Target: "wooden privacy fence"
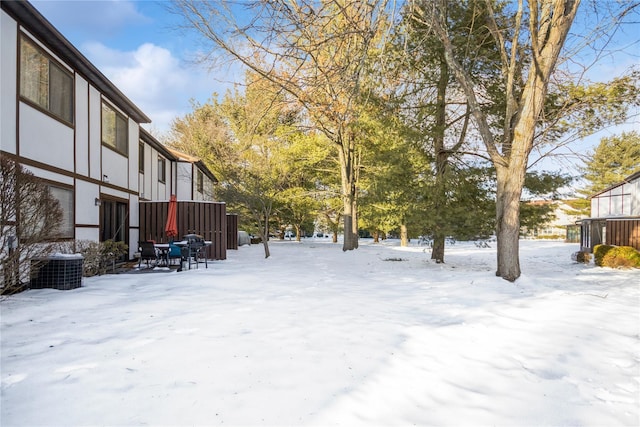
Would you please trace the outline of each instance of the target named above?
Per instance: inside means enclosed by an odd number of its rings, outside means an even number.
[[[227,214],[227,249],[231,249],[236,250],[238,249],[238,214]]]
[[[640,219],[608,219],[606,225],[606,244],[620,246],[631,246],[640,251]]]
[[[237,221],[235,231],[228,229],[226,207],[225,203],[215,202],[177,201],[177,221],[178,235],[176,239],[180,239],[187,234],[197,234],[203,236],[204,240],[213,242],[207,250],[207,258],[217,260],[225,260],[226,256],[228,233],[233,232],[237,235]],[[168,243],[168,238],[165,231],[169,201],[146,201],[139,203],[140,213],[140,240],[153,240],[158,243]]]

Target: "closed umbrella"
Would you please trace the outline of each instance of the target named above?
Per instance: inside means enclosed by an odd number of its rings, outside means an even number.
[[[170,241],[174,241],[172,239],[178,235],[177,220],[177,200],[175,195],[171,195],[168,206],[167,223],[166,221],[165,232]]]

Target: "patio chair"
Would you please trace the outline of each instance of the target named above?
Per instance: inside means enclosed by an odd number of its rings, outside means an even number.
[[[166,261],[168,267],[171,263],[171,260],[179,260],[180,265],[178,271],[182,270],[183,263],[186,259],[183,249],[176,245],[171,242],[169,244],[169,250],[167,253],[167,257]]]
[[[147,264],[147,267],[149,267],[149,261],[153,261],[156,266],[158,262],[158,257],[154,243],[149,241],[140,241],[139,244],[140,257],[139,260],[139,269],[143,260],[145,260]]]

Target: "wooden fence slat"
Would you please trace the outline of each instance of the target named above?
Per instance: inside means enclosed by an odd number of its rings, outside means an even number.
[[[640,220],[632,219],[623,219],[617,220],[607,220],[606,231],[607,234],[606,239],[606,244],[621,246],[630,246],[640,250]]]
[[[226,259],[227,241],[229,235],[237,235],[237,222],[227,222],[226,204],[215,202],[205,202],[177,201],[177,210],[178,239],[187,234],[201,234],[205,240],[213,242],[207,253],[209,259],[220,260]],[[140,222],[139,227],[141,240],[154,240],[159,243],[167,243],[168,239],[164,230],[168,209],[168,202],[146,202],[140,202]]]

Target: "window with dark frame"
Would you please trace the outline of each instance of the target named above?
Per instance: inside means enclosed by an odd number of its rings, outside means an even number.
[[[75,226],[74,219],[74,193],[72,189],[60,187],[52,185],[48,185],[50,194],[57,200],[62,211],[62,219],[58,229],[58,238],[74,238],[74,230]]]
[[[159,156],[158,159],[158,181],[164,183],[166,182],[166,160],[163,158]]]
[[[145,169],[145,159],[144,157],[145,147],[144,143],[140,142],[139,145],[139,171],[140,173],[144,173]]]
[[[197,173],[197,191],[200,193],[204,192],[203,191],[203,175],[202,171],[198,170]]]
[[[33,105],[68,123],[73,124],[74,97],[73,82],[74,78],[72,74],[47,56],[42,49],[24,36],[20,36],[20,95]]]
[[[128,145],[127,119],[105,102],[103,100],[102,105],[102,143],[125,155],[128,155],[127,145]]]

